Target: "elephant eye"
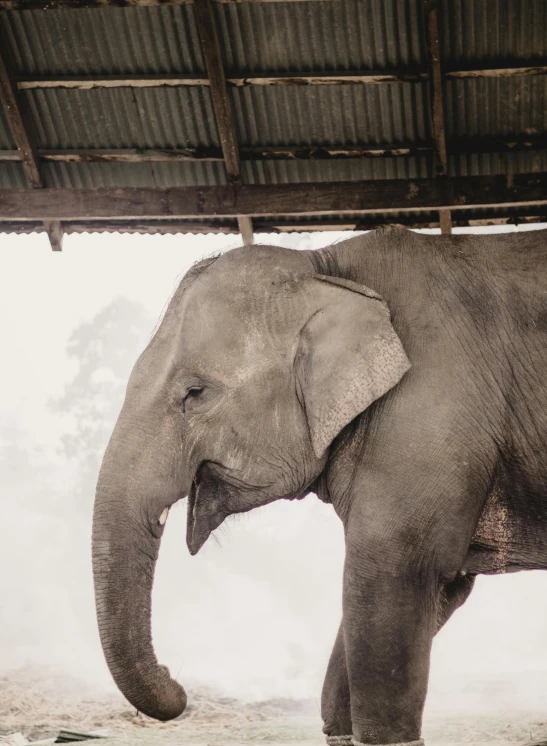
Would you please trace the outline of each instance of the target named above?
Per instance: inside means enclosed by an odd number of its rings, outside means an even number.
[[[198,400],[202,394],[204,390],[204,386],[194,386],[189,389],[186,394],[182,402],[182,409],[185,413],[192,405],[192,404]]]

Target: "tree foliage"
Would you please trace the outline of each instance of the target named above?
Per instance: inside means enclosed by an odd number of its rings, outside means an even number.
[[[77,460],[79,476],[77,490],[87,498],[92,498],[102,457],[122,405],[128,378],[135,361],[148,342],[153,328],[153,319],[142,305],[119,296],[92,319],[77,326],[68,341],[67,353],[78,365],[75,376],[67,385],[62,396],[51,404],[54,410],[71,416],[72,422],[71,431],[62,437],[62,447],[65,455],[70,459]]]

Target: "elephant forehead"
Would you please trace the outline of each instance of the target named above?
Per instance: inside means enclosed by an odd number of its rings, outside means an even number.
[[[246,278],[255,285],[263,280],[267,282],[276,276],[287,276],[291,274],[301,276],[314,272],[310,259],[306,257],[305,253],[280,247],[263,245],[254,245],[252,246],[238,247],[221,255],[208,269],[206,274],[210,277],[219,276],[224,283],[233,278],[237,281]]]
[[[239,354],[249,353],[254,355],[260,348],[283,347],[285,334],[289,336],[297,327],[301,312],[301,299],[297,298],[297,282],[285,277],[277,282],[275,277],[252,284],[244,277],[237,278],[232,275],[225,283],[218,283],[215,276],[200,278],[182,299],[179,317],[181,335],[188,349],[209,348],[213,345],[228,346]]]
[[[241,305],[229,302],[223,298],[214,298],[207,302],[194,303],[190,297],[180,318],[178,353],[178,365],[190,373],[215,374],[225,382],[247,376],[259,367],[271,365],[279,355],[268,330],[264,325],[262,315],[258,313],[248,303],[243,309]]]
[[[300,281],[304,278],[313,275],[313,270],[307,259],[296,251],[271,247],[241,247],[228,252],[214,261],[199,277],[192,287],[190,295],[198,295],[202,297],[217,298],[224,303],[233,303],[241,306],[250,305],[255,313],[261,304],[267,303],[279,296],[286,301],[297,292]]]

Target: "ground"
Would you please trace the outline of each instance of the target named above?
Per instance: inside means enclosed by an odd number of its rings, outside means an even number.
[[[56,736],[61,728],[86,732],[106,728],[111,736],[104,742],[105,746],[184,746],[218,746],[234,744],[276,744],[280,746],[323,746],[318,703],[314,701],[272,700],[256,703],[247,703],[219,696],[204,688],[191,691],[189,708],[180,720],[162,724],[138,714],[121,698],[113,694],[96,694],[79,683],[31,669],[20,669],[0,679],[0,743],[12,743],[8,736],[18,732],[31,741]],[[438,712],[426,715],[424,734],[427,746],[509,746],[515,744],[547,744],[547,707],[545,713],[519,711],[482,714],[449,714]]]

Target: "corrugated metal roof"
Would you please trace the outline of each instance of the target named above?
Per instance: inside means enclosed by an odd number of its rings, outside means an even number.
[[[59,9],[54,12],[29,10],[2,13],[2,30],[13,54],[15,72],[20,75],[57,75],[146,74],[204,72],[205,68],[198,39],[193,7],[189,5],[159,7],[78,9],[74,10]]]
[[[0,107],[0,149],[11,149],[15,148],[15,144],[8,124],[2,107]]]
[[[214,9],[226,74],[234,77],[263,73],[425,69],[426,59],[421,0],[336,0],[296,3],[233,2],[215,4]],[[0,41],[12,53],[16,76],[53,76],[206,74],[192,5],[154,7],[7,11],[0,14]],[[431,143],[427,82],[406,83],[229,87],[238,143],[244,147]],[[55,88],[20,92],[28,107],[41,149],[104,148],[170,149],[184,147],[220,147],[209,87],[161,87],[150,88],[70,89]],[[439,5],[441,57],[446,68],[515,60],[534,62],[547,59],[547,4],[542,0],[447,0]],[[534,134],[547,134],[547,75],[533,77],[446,79],[443,86],[447,137]],[[222,162],[76,163],[43,163],[45,185],[62,187],[219,185],[227,182]],[[241,161],[243,183],[264,184],[434,177],[433,155],[414,157],[353,158],[340,160]],[[495,153],[449,156],[449,174],[456,176],[547,171],[547,150],[528,152]],[[0,188],[26,185],[21,163],[0,162]],[[0,109],[0,149],[15,149],[13,138]]]
[[[352,70],[381,68],[425,64],[420,0],[370,0],[363,2],[352,0],[340,0],[336,2],[312,2],[299,4],[281,3],[249,3],[217,4],[216,12],[226,71],[257,72]]]
[[[540,0],[446,0],[438,4],[440,15],[440,44],[443,63],[452,66],[457,63],[479,60],[514,59],[531,60],[544,58],[547,54],[547,3]]]
[[[22,164],[10,162],[0,164],[0,188],[25,188],[27,185],[27,181],[23,169]]]
[[[168,163],[164,162],[150,163],[131,163],[127,164],[115,163],[66,163],[48,162],[44,164],[43,171],[46,187],[75,188],[161,186],[165,187],[184,186],[217,185],[227,184],[223,163]]]
[[[451,174],[455,176],[470,176],[527,173],[538,173],[547,171],[547,150],[540,150],[532,152],[487,153],[455,156],[449,158],[449,169]]]
[[[355,158],[338,161],[318,160],[309,162],[301,161],[247,161],[242,164],[245,183],[253,184],[275,184],[307,182],[328,182],[396,178],[406,179],[413,178],[431,178],[434,174],[433,158],[422,157],[398,158]]]
[[[35,123],[39,147],[56,149],[77,148],[168,148],[205,145],[220,145],[211,103],[210,90],[204,87],[163,87],[159,88],[111,88],[84,90],[55,88],[26,90],[21,92],[30,109]]]
[[[547,131],[547,75],[511,78],[471,78],[447,80],[444,85],[445,117],[447,136],[460,135],[513,135],[518,133],[537,134]]]
[[[410,141],[425,142],[430,136],[426,86],[413,83],[370,85],[281,86],[237,88],[230,90],[236,122],[238,140],[241,145],[322,144],[357,144],[365,142],[378,143],[382,142],[399,143]]]

